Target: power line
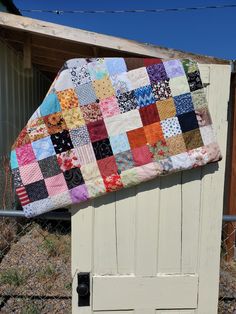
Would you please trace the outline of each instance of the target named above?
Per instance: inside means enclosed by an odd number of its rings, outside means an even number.
[[[189,7],[171,8],[149,9],[138,9],[116,10],[55,10],[33,9],[18,9],[22,12],[35,13],[48,13],[61,14],[65,14],[69,13],[70,14],[74,13],[81,14],[106,14],[133,13],[155,13],[172,12],[191,11],[196,10],[215,9],[232,8],[236,8],[236,4],[227,4],[223,5],[215,5],[207,6]]]

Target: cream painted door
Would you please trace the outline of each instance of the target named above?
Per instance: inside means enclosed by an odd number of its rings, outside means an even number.
[[[227,111],[229,95],[230,75],[230,67],[226,65],[201,65],[200,69],[204,83],[209,83],[207,94],[211,113],[218,139],[224,158],[219,164],[213,164],[200,168],[164,177],[96,199],[90,203],[72,209],[72,242],[73,314],[89,314],[93,313],[108,314],[194,314],[217,314],[218,282],[221,227],[227,130]],[[78,307],[77,276],[78,272],[89,272],[91,289],[90,306]]]

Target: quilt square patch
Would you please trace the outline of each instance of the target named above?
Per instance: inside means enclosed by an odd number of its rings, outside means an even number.
[[[92,83],[95,91],[96,97],[97,98],[100,100],[110,97],[115,96],[115,91],[112,86],[110,78],[107,76],[106,76],[102,79],[93,81]]]
[[[17,158],[19,166],[22,166],[30,163],[36,160],[36,158],[33,150],[31,145],[29,144],[27,144],[20,147],[17,147],[15,151],[16,153]]]
[[[97,121],[88,123],[87,126],[91,141],[93,142],[98,141],[104,139],[108,137],[108,135],[106,127],[104,123],[104,120],[99,120]]]
[[[56,155],[54,156],[52,156],[41,160],[40,159],[38,163],[42,173],[44,179],[45,178],[46,178],[54,176],[62,172],[61,171],[61,170],[58,163]]]
[[[81,184],[83,185],[80,185],[71,189],[69,192],[72,200],[72,203],[75,204],[85,201],[89,199],[89,196],[87,188],[85,184]]]
[[[50,196],[56,195],[62,193],[69,190],[68,189],[63,173],[62,175],[62,173],[55,176],[47,178],[45,180],[46,187],[49,195]]]
[[[182,153],[171,157],[172,164],[175,171],[177,170],[179,171],[184,169],[188,169],[192,168],[193,165],[188,153]]]
[[[67,126],[65,121],[61,113],[59,112],[57,113],[51,114],[47,116],[44,117],[44,122],[47,128],[48,133],[51,135],[62,131],[65,129],[67,129]]]
[[[179,123],[181,127],[182,132],[187,132],[192,130],[198,128],[198,123],[195,112],[193,111],[186,113],[178,116]]]
[[[197,110],[204,107],[207,107],[207,100],[205,94],[203,90],[197,90],[191,93],[193,104],[195,109]]]
[[[152,104],[156,102],[154,96],[152,92],[152,88],[151,85],[146,85],[148,86],[141,87],[135,90],[134,89],[134,94],[137,100],[138,106],[141,108],[146,106],[150,104]]]
[[[45,124],[43,118],[39,117],[41,118],[34,119],[30,121],[27,125],[27,130],[29,137],[31,141],[35,141],[45,137],[49,136],[49,134],[48,132]]]
[[[61,153],[57,155],[57,159],[59,167],[60,167],[61,171],[65,171],[69,170],[73,168],[76,168],[81,166],[75,150],[76,149],[72,149]]]
[[[114,155],[109,157],[105,158],[97,161],[100,172],[102,176],[109,176],[113,174],[117,174],[117,170],[118,170],[115,159]]]
[[[186,93],[188,94],[184,94],[177,96],[174,97],[174,100],[176,108],[176,114],[179,115],[195,110],[194,109],[192,101],[191,93]]]
[[[162,63],[154,64],[147,66],[147,72],[149,76],[150,81],[151,83],[155,83],[159,81],[164,81],[169,78],[168,77],[163,63],[161,62]]]
[[[93,86],[92,82],[90,82],[85,84],[77,86],[75,89],[76,93],[78,97],[79,103],[81,105],[85,105],[96,102],[97,97],[95,93],[95,90]]]
[[[163,160],[169,157],[170,156],[169,149],[165,140],[163,140],[165,139],[157,141],[155,144],[150,145],[150,144],[148,145],[150,153],[151,153],[152,160],[157,161]]]
[[[62,131],[62,132],[51,135],[51,139],[53,144],[53,146],[57,154],[64,152],[73,148],[73,145],[71,141],[70,134],[67,130]]]
[[[32,147],[37,160],[39,160],[52,156],[56,154],[55,151],[51,138],[49,136],[33,142],[32,143]],[[53,136],[55,136],[54,134]]]
[[[89,143],[90,141],[90,139],[87,127],[85,126],[81,126],[81,127],[73,129],[72,129],[69,131],[71,140],[74,147],[82,146]]]
[[[88,70],[90,74],[92,81],[96,80],[100,80],[109,75],[106,65],[105,61],[103,58],[93,62],[88,63]]]
[[[106,67],[108,71],[110,76],[116,75],[127,71],[127,67],[124,59],[122,58],[105,58]]]
[[[84,65],[75,66],[71,67],[70,70],[71,80],[73,83],[74,87],[78,87],[80,85],[85,84],[91,82],[91,78],[89,73],[87,64],[82,64]]]
[[[132,89],[137,89],[144,86],[150,85],[150,82],[149,77],[147,72],[146,67],[140,67],[142,68],[135,69],[128,72],[127,71],[127,75],[131,83]]]
[[[170,98],[165,100],[159,101],[156,104],[161,121],[162,120],[164,120],[168,118],[175,117],[176,113],[176,109],[173,98]]]
[[[181,153],[186,152],[187,149],[182,134],[181,134],[174,136],[167,139],[166,140],[166,141],[170,155],[176,155]]]
[[[169,84],[169,80],[164,80],[166,81],[160,81],[152,84],[152,90],[154,97],[156,101],[163,100],[167,99],[172,96],[171,91]]]
[[[99,106],[100,104],[100,109],[104,118],[109,117],[111,117],[115,115],[120,114],[120,111],[118,102],[116,97],[114,96],[107,98],[100,101]]]
[[[213,129],[211,125],[206,125],[208,126],[200,127],[200,132],[202,140],[204,145],[210,145],[208,144],[212,143],[216,142],[216,140]]]
[[[106,192],[111,192],[116,191],[122,188],[123,186],[121,179],[121,177],[117,174],[112,174],[111,176],[103,178],[105,187],[106,188]]]
[[[164,136],[160,122],[158,122],[145,126],[144,127],[144,131],[146,139],[148,144],[154,144],[158,141],[164,139]]]
[[[134,167],[135,165],[134,166],[133,156],[131,150],[127,150],[127,151],[119,153],[115,155],[116,162],[118,169],[118,173],[120,174],[124,171],[128,169],[130,169]]]
[[[159,115],[158,113],[156,104],[151,104],[153,105],[149,105],[140,109],[139,111],[142,121],[143,125],[147,125],[160,121]]]
[[[84,184],[84,180],[80,169],[78,168],[72,168],[68,170],[67,170],[63,173],[67,184],[68,188],[71,189],[80,185]]]
[[[97,160],[99,160],[113,155],[113,154],[109,139],[107,138],[99,141],[97,141],[92,143],[93,149]]]
[[[22,182],[24,185],[38,181],[43,179],[43,176],[39,166],[37,162],[35,162],[19,167],[20,174],[21,176]]]
[[[76,107],[78,107],[78,99],[77,94],[76,94],[74,89],[65,89],[67,90],[57,92],[57,96],[59,100],[60,104],[60,106],[62,110],[69,109]]]
[[[212,121],[207,107],[203,107],[201,108],[200,108],[196,110],[195,111],[196,116],[198,123],[199,127],[202,127],[207,126],[213,123],[212,122]]]
[[[98,165],[96,161],[90,163],[82,165],[80,169],[83,177],[85,181],[89,181],[99,177],[101,177],[100,171],[98,167]]]
[[[187,150],[191,150],[197,148],[198,148],[204,145],[202,139],[201,134],[199,129],[194,129],[196,130],[192,130],[183,134],[183,136]]]
[[[23,186],[23,184],[20,173],[19,168],[14,168],[16,169],[12,169],[13,179],[14,187],[17,188]]]
[[[133,58],[127,57],[129,58],[124,58],[127,68],[128,71],[139,68],[144,66],[144,59],[142,58]]]
[[[180,124],[177,117],[171,117],[173,118],[168,118],[164,120],[161,120],[161,125],[162,129],[165,139],[172,137],[170,136],[175,136],[182,133]]]
[[[138,105],[137,99],[136,99],[134,91],[130,91],[119,95],[117,97],[120,113],[124,113],[128,111],[136,109]]]
[[[106,190],[104,182],[102,178],[103,177],[100,177],[93,180],[87,181],[86,180],[86,185],[88,190],[89,198],[94,198],[102,195],[106,193]]]
[[[101,113],[100,107],[98,103],[92,103],[94,104],[90,104],[82,106],[81,109],[83,115],[83,119],[84,119],[86,124],[91,123],[89,122],[94,122],[103,118],[102,115],[102,111]]]
[[[87,164],[91,163],[95,161],[96,161],[95,155],[93,149],[93,145],[92,147],[91,143],[88,143],[88,144],[81,146],[75,148],[76,154],[81,165],[81,166]]]
[[[120,174],[122,182],[124,187],[130,187],[138,184],[143,181],[139,178],[137,171],[137,167],[136,167],[124,171]]]
[[[181,62],[182,63],[186,74],[194,72],[198,70],[198,67],[196,62],[190,59],[182,59]]]
[[[26,191],[30,201],[33,202],[38,200],[47,198],[48,196],[48,194],[44,180],[41,180],[27,185],[25,186],[26,190]]]
[[[45,116],[61,111],[61,109],[59,101],[57,95],[54,93],[52,93],[47,95],[42,103],[39,108],[41,116]]]
[[[147,140],[145,134],[143,126],[142,128],[140,128],[130,131],[127,132],[127,136],[129,141],[129,144],[132,149],[138,147],[144,146],[147,142]]]
[[[110,142],[112,149],[112,150],[114,154],[118,154],[119,153],[130,149],[130,147],[127,135],[126,133],[125,133],[114,136],[111,136],[110,138]]]
[[[116,95],[120,95],[121,94],[132,90],[132,87],[131,82],[128,76],[127,72],[126,72],[111,76],[111,79],[112,85],[115,91]]]
[[[172,94],[172,96],[180,96],[178,95],[189,93],[190,91],[189,85],[186,76],[181,76],[179,77],[175,77],[170,79],[169,82],[170,87]]]
[[[80,107],[78,107],[76,108],[68,109],[63,111],[63,116],[65,120],[66,124],[68,128],[68,129],[72,129],[77,128],[81,126],[85,125],[85,121],[82,114]]]
[[[171,78],[185,75],[184,69],[182,63],[181,64],[180,60],[170,60],[163,63],[168,77]]]
[[[146,145],[132,149],[132,153],[135,166],[141,166],[148,163],[152,162],[152,156],[153,156],[149,149],[147,145]]]
[[[204,88],[203,87],[202,82],[200,77],[200,73],[199,71],[195,71],[195,72],[188,73],[187,75],[188,83],[189,83],[190,91],[192,92],[196,90]]]

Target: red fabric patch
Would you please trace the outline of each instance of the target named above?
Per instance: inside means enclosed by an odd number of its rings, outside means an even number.
[[[122,181],[121,183],[121,178],[118,174],[114,174],[112,175],[107,177],[103,177],[104,184],[106,188],[107,193],[108,192],[111,192],[116,191],[122,188],[123,186]]]
[[[142,127],[134,130],[132,130],[127,132],[127,134],[129,142],[131,148],[134,148],[144,146],[147,142],[146,136],[145,135],[144,130]]]
[[[143,146],[138,148],[132,149],[133,161],[134,159],[135,166],[140,166],[146,164],[147,164],[153,161],[152,158],[152,154],[147,146],[147,145]]]
[[[30,201],[26,191],[25,187],[20,187],[16,189],[16,194],[18,195],[21,205],[24,206],[30,203]]]
[[[104,120],[99,120],[97,121],[88,123],[87,126],[91,141],[94,142],[107,138],[108,138],[108,134],[104,123]]]
[[[161,63],[162,61],[162,59],[158,58],[145,58],[144,61],[144,66],[149,66],[155,64]]]
[[[152,104],[144,107],[139,110],[140,115],[143,123],[143,125],[147,125],[160,121],[160,120],[156,104]]]
[[[114,155],[109,157],[105,158],[97,161],[100,172],[102,176],[106,176],[107,177],[112,175],[113,174],[117,174],[117,170],[118,170],[115,159]]]

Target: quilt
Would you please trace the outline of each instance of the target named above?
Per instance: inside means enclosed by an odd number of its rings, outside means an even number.
[[[197,63],[190,59],[163,60],[152,58],[97,58],[89,59],[81,58],[69,60],[62,67],[42,103],[33,114],[12,147],[11,156],[11,165],[15,189],[26,217],[32,217],[59,208],[65,207],[92,199],[104,194],[132,186],[159,176],[201,166],[221,159],[221,153],[215,137],[203,85]]]

